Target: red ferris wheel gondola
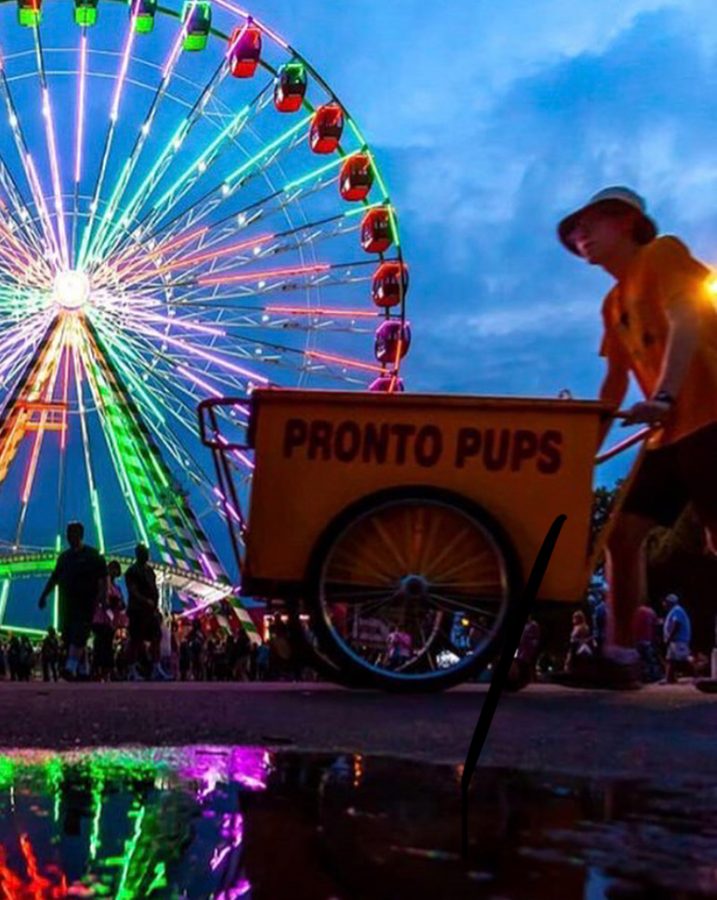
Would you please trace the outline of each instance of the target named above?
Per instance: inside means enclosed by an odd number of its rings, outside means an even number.
[[[261,30],[252,24],[248,24],[244,27],[237,27],[232,34],[230,41],[229,60],[231,74],[237,78],[253,78],[259,64],[262,47]]]
[[[310,132],[310,147],[316,154],[326,154],[333,153],[338,147],[343,132],[344,122],[344,115],[341,106],[336,103],[329,103],[317,109],[312,121]]]

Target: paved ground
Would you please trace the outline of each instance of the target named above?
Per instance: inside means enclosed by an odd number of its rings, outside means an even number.
[[[311,684],[150,684],[84,685],[0,682],[0,746],[7,748],[65,748],[119,744],[176,745],[195,743],[261,744],[311,750],[336,750],[395,755],[455,763],[462,762],[488,687],[465,686],[444,694],[404,697]],[[674,687],[653,686],[634,692],[600,692],[539,685],[502,699],[482,760],[482,764],[612,775],[672,775],[677,772],[717,776],[717,696],[706,696],[687,684]]]

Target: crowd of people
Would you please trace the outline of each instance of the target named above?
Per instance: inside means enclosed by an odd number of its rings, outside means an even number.
[[[639,680],[645,683],[675,684],[679,675],[695,675],[700,662],[691,651],[692,629],[690,618],[677,594],[669,593],[662,601],[662,616],[650,605],[643,603],[634,611],[631,631],[632,645],[639,658]],[[564,670],[569,674],[579,675],[599,663],[607,644],[609,608],[603,597],[598,597],[591,606],[590,622],[583,611],[579,610],[573,613],[571,632]]]
[[[193,681],[236,681],[309,680],[317,677],[312,670],[297,661],[288,643],[285,624],[278,615],[270,622],[267,641],[262,644],[252,643],[243,630],[228,634],[217,631],[211,614],[205,613],[190,619],[174,614],[160,617],[159,663],[164,674],[158,677],[148,654],[137,659],[133,653],[125,609],[118,604],[112,620],[103,622],[101,632],[94,628],[85,650],[86,671],[69,672],[67,646],[54,628],[50,627],[44,636],[15,633],[11,630],[0,636],[0,680],[25,681],[37,680],[56,681],[60,679],[106,681],[170,680]]]
[[[313,677],[301,665],[290,645],[287,626],[280,615],[272,618],[266,643],[253,643],[239,623],[235,631],[217,628],[217,619],[210,609],[190,616],[162,611],[156,578],[146,545],[137,544],[134,562],[123,572],[116,559],[107,563],[101,553],[84,543],[84,527],[77,521],[67,527],[68,550],[62,551],[39,599],[40,609],[45,608],[49,595],[57,588],[59,628],[50,627],[40,640],[25,632],[0,634],[0,678],[22,681],[41,676],[44,680],[154,680],[258,680]]]

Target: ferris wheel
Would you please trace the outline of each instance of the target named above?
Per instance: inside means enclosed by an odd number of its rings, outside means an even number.
[[[272,385],[401,390],[400,366],[411,340],[405,305],[408,282],[394,208],[373,154],[354,120],[312,66],[280,36],[228,0],[159,3],[155,0],[0,0],[0,199],[0,625],[21,625],[34,587],[28,585],[51,570],[68,519],[84,521],[87,540],[109,556],[129,557],[135,541],[149,544],[163,580],[190,605],[209,605],[230,594],[231,580],[223,562],[224,510],[196,433],[195,408],[208,397],[250,395],[254,387]],[[251,477],[252,456],[236,453],[233,462],[242,477]],[[235,614],[253,631],[249,615],[237,605]]]

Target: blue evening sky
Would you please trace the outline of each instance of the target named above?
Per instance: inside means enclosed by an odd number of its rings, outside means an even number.
[[[601,187],[613,183],[629,184],[644,194],[663,231],[680,234],[704,261],[717,263],[717,8],[713,0],[448,0],[433,6],[412,0],[254,0],[254,14],[276,27],[317,67],[359,121],[385,169],[400,218],[412,279],[409,305],[415,341],[406,373],[411,389],[552,396],[566,386],[578,396],[595,397],[601,377],[599,308],[610,280],[564,252],[554,237],[556,220]]]

